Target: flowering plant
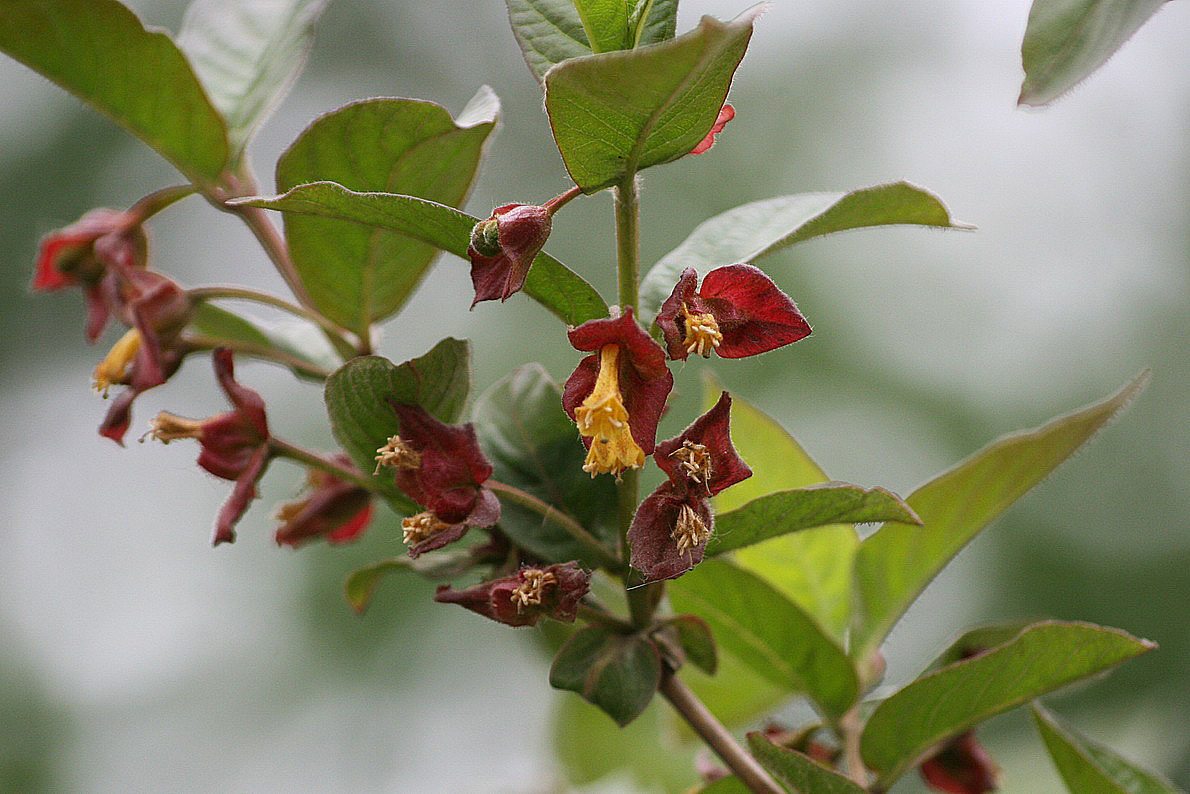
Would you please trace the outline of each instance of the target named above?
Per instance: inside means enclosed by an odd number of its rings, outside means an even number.
[[[642,171],[726,146],[737,109],[725,102],[760,15],[751,9],[726,22],[710,17],[678,36],[677,1],[508,3],[513,33],[537,82],[569,185],[542,204],[505,203],[481,219],[460,211],[501,111],[486,85],[457,117],[426,100],[379,98],[348,104],[311,122],[277,161],[275,195],[263,195],[244,155],[246,142],[299,71],[322,2],[197,2],[178,41],[146,27],[117,0],[11,0],[0,12],[0,48],[93,104],[153,146],[187,178],[123,210],[96,209],[44,240],[32,284],[38,291],[80,287],[86,307],[85,337],[94,343],[112,318],[127,328],[93,373],[99,391],[123,385],[99,426],[100,434],[122,444],[138,394],[167,385],[187,357],[210,353],[217,382],[233,409],[199,421],[162,412],[149,424],[147,439],[198,442],[200,468],[235,485],[215,521],[215,544],[230,543],[272,462],[288,458],[306,468],[308,495],[278,510],[277,544],[349,543],[362,535],[379,508],[401,516],[402,537],[390,539],[394,554],[348,576],[346,598],[358,612],[383,595],[382,576],[404,571],[441,581],[433,599],[511,627],[537,627],[552,645],[551,685],[585,699],[622,727],[639,718],[659,694],[720,759],[688,770],[698,792],[882,792],[914,768],[935,791],[984,792],[995,786],[996,765],[975,737],[977,723],[1148,651],[1154,645],[1116,629],[1059,620],[978,628],[965,635],[922,675],[892,692],[883,687],[883,642],[925,587],[979,531],[1083,444],[1145,385],[1143,375],[1101,401],[989,445],[907,495],[830,480],[786,431],[738,395],[710,388],[704,412],[672,439],[657,441],[658,428],[692,356],[733,360],[762,354],[785,367],[812,329],[791,297],[755,262],[768,253],[835,232],[886,224],[962,229],[936,195],[905,182],[755,202],[707,221],[642,275],[640,209]],[[421,356],[397,365],[375,351],[376,326],[401,311],[440,250],[469,263],[473,290],[465,303],[532,299],[562,321],[548,332],[579,354],[564,385],[528,362],[472,400],[470,344],[447,337]],[[288,298],[237,287],[184,287],[159,270],[143,228],[155,215],[194,193],[247,225],[293,294]],[[268,421],[267,399],[235,378],[236,357],[263,359],[325,384],[326,418],[341,449],[320,453],[295,445]],[[575,200],[607,190],[615,194],[616,294],[610,299],[546,251],[556,216]],[[1097,775],[1121,789],[1136,775],[1164,783],[1087,741],[1035,703],[1037,726],[1064,779]],[[279,339],[216,304],[228,300],[259,301],[309,322],[337,358],[330,367],[316,347]],[[702,700],[712,686],[687,679],[692,666],[739,692],[746,708],[720,719]],[[815,713],[803,726],[736,735],[796,696]],[[803,585],[822,555],[842,561],[846,574],[812,597]],[[814,537],[822,553],[799,558],[787,542]],[[259,58],[241,59],[244,40],[259,48]]]

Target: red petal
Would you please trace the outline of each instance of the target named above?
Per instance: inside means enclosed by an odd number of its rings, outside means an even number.
[[[664,301],[656,318],[655,322],[662,331],[670,358],[676,360],[686,360],[689,354],[684,343],[685,335],[684,323],[678,319],[683,303],[688,305],[693,301],[698,280],[698,275],[694,268],[686,268],[682,272],[670,296]]]
[[[256,449],[251,459],[233,486],[232,493],[218,514],[213,545],[218,545],[225,542],[234,542],[235,538],[234,526],[246,511],[251,502],[257,497],[256,483],[263,474],[268,462],[269,454],[268,448],[263,446]]]
[[[546,208],[532,205],[511,204],[496,208],[491,217],[497,219],[502,252],[494,256],[484,256],[472,247],[468,247],[468,255],[472,264],[471,274],[475,295],[472,308],[480,301],[497,299],[504,300],[522,289],[533,260],[541,250],[549,236],[552,223],[551,213]]]
[[[711,148],[715,141],[715,136],[722,131],[727,122],[731,121],[735,115],[735,111],[732,105],[728,104],[724,104],[719,113],[711,129],[703,140],[692,149],[690,154],[700,154]]]
[[[473,425],[454,426],[445,424],[417,405],[400,403],[393,406],[400,421],[400,437],[421,455],[421,465],[416,469],[397,469],[396,484],[412,498],[437,515],[439,519],[451,524],[467,520],[480,498],[479,486],[491,476],[492,467],[480,449]]]
[[[643,379],[660,378],[667,370],[665,352],[633,318],[633,310],[629,305],[618,316],[588,321],[567,333],[572,346],[581,351],[596,351],[609,344],[618,344],[627,354],[627,358]]]
[[[627,536],[631,551],[631,566],[645,574],[648,581],[675,578],[690,570],[704,558],[705,542],[683,553],[679,552],[673,534],[682,505],[690,506],[709,529],[713,527],[713,517],[707,500],[678,493],[670,482],[665,482],[641,503],[637,510]]]
[[[676,489],[680,491],[686,490],[701,497],[711,496],[751,476],[752,472],[746,463],[740,458],[731,441],[729,425],[731,398],[727,392],[723,392],[715,405],[705,414],[697,419],[677,437],[658,443],[654,453],[654,459],[658,466],[663,469]],[[711,475],[704,486],[694,482],[679,468],[678,463],[671,455],[686,441],[705,446],[711,456]]]
[[[733,264],[713,270],[706,275],[699,292],[709,310],[713,313],[724,338],[716,351],[723,358],[738,358],[766,352],[801,339],[810,334],[810,327],[793,302],[759,269],[749,264]]]
[[[214,351],[212,358],[217,380],[239,416],[249,423],[262,438],[266,439],[269,435],[264,401],[256,391],[238,384],[234,378],[233,352],[229,348],[221,347]]]

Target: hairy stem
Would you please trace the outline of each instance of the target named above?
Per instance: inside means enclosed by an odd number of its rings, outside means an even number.
[[[561,194],[546,202],[543,206],[549,212],[551,216],[558,210],[575,198],[582,194],[581,188],[576,185]]]
[[[659,690],[669,701],[675,709],[743,783],[753,792],[760,794],[784,794],[784,790],[776,783],[768,773],[736,740],[689,688],[672,672],[667,671],[662,678]]]
[[[347,353],[346,357],[354,357],[356,348],[342,336],[343,329],[315,310],[294,304],[274,295],[247,288],[233,286],[213,285],[188,289],[186,294],[194,299],[202,301],[221,299],[229,299],[250,301],[270,306],[307,320],[319,326],[329,336],[333,336],[339,339],[336,349],[340,354]]]
[[[224,346],[235,352],[280,364],[317,379],[324,380],[330,376],[330,371],[312,364],[299,358],[269,346],[241,340],[230,340],[202,335],[186,334],[183,338],[185,343],[196,349],[209,350]]]
[[[563,529],[592,553],[602,566],[614,573],[622,570],[622,564],[600,541],[570,516],[560,511],[551,505],[520,489],[498,481],[488,480],[483,485],[509,501],[532,510]]]
[[[288,458],[297,461],[313,468],[319,469],[345,481],[349,482],[371,491],[376,489],[376,483],[352,468],[347,467],[333,460],[291,443],[275,437],[270,437],[269,444],[271,452],[275,455]]]

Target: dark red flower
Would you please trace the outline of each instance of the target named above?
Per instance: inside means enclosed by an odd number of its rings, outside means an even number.
[[[214,544],[235,541],[234,527],[256,495],[256,483],[263,474],[271,456],[269,434],[264,403],[259,393],[235,382],[232,352],[226,348],[216,348],[212,357],[217,380],[233,406],[232,411],[202,420],[193,420],[162,412],[152,422],[151,436],[165,443],[178,439],[193,438],[199,441],[201,448],[197,463],[213,475],[235,482],[231,496],[220,511],[217,520]]]
[[[737,358],[759,354],[799,340],[812,333],[810,327],[793,302],[759,269],[749,264],[733,264],[709,271],[696,293],[698,275],[693,268],[684,269],[673,291],[663,304],[655,322],[663,332],[670,358],[684,360],[693,352],[708,358],[712,350],[725,358]]]
[[[86,337],[93,342],[101,335],[111,310],[109,289],[105,289],[104,282],[110,266],[120,264],[130,267],[143,267],[147,259],[147,240],[137,214],[101,208],[88,212],[73,224],[47,235],[41,242],[33,285],[34,290],[50,291],[76,285],[82,286],[88,310]]]
[[[513,203],[497,207],[489,218],[477,224],[473,229],[468,254],[472,264],[471,273],[475,294],[472,307],[481,301],[498,299],[502,301],[522,289],[532,262],[544,245],[550,234],[552,223],[552,213],[549,207]]]
[[[104,280],[104,290],[111,293],[110,305],[116,308],[123,321],[131,327],[96,367],[93,374],[95,388],[105,396],[112,385],[128,386],[114,400],[99,428],[101,434],[121,444],[129,423],[132,402],[140,393],[163,383],[177,371],[183,359],[192,349],[180,336],[192,316],[193,305],[183,289],[163,274],[120,264]]]
[[[582,360],[564,385],[563,408],[576,423],[589,452],[583,469],[591,474],[610,473],[617,475],[626,468],[638,468],[643,465],[645,456],[653,451],[657,425],[674,380],[666,364],[664,351],[633,319],[631,306],[621,313],[605,319],[591,320],[569,331],[569,341],[579,351],[597,351]]]
[[[715,141],[715,136],[722,131],[727,123],[733,119],[735,115],[735,111],[732,105],[724,103],[711,129],[702,141],[691,150],[689,154],[700,154],[710,149],[713,145]]]
[[[920,764],[919,769],[924,780],[933,790],[952,794],[983,794],[997,790],[998,767],[978,741],[973,730],[969,730],[947,742],[931,757]]]
[[[321,537],[334,544],[352,542],[360,536],[370,521],[373,511],[370,494],[368,490],[320,469],[310,468],[307,472],[307,496],[283,505],[277,510],[277,518],[284,522],[276,531],[275,540],[280,545],[296,546],[310,539]],[[340,453],[332,459],[349,470],[354,468],[349,457]]]
[[[589,590],[590,574],[582,569],[575,561],[540,568],[523,568],[511,575],[480,584],[462,591],[456,591],[445,585],[439,587],[434,600],[444,603],[454,603],[493,620],[512,626],[534,626],[543,615],[564,622],[573,622],[576,617],[579,603]]]
[[[752,475],[751,470],[736,452],[730,438],[729,424],[731,397],[724,391],[715,406],[676,437],[657,444],[653,457],[669,478],[638,506],[627,537],[631,550],[631,565],[645,574],[649,581],[672,578],[687,572],[700,562],[713,529],[713,515],[708,498]]]
[[[417,405],[397,403],[393,405],[400,423],[400,435],[392,438],[377,453],[378,464],[396,467],[396,485],[427,511],[403,520],[404,537],[412,557],[444,546],[460,538],[471,527],[492,527],[500,518],[500,504],[494,494],[482,485],[491,475],[492,467],[481,450],[473,427],[470,423],[460,426],[444,424]]]

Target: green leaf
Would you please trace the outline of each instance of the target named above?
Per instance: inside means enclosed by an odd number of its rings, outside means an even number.
[[[347,600],[357,614],[362,614],[370,604],[380,581],[391,573],[409,571],[434,579],[448,579],[467,571],[474,563],[474,558],[469,549],[445,549],[421,555],[416,559],[405,556],[390,558],[363,566],[351,572],[345,581],[344,590]]]
[[[347,362],[328,378],[324,396],[334,435],[361,471],[369,475],[374,471],[376,450],[384,445],[390,436],[399,434],[399,422],[390,402],[415,403],[445,423],[455,423],[460,416],[470,390],[471,372],[470,346],[467,341],[448,338],[441,341],[426,354],[397,366],[381,356],[363,356]],[[391,470],[382,470],[375,477],[382,485],[383,492],[398,510],[408,513],[416,512],[416,506],[396,487]]]
[[[566,60],[593,54],[588,36],[573,0],[506,0],[512,30],[530,69],[540,83],[551,66]],[[638,0],[628,17],[635,25],[636,45],[647,45],[673,39],[675,31],[678,0]]]
[[[764,578],[811,615],[837,638],[842,638],[850,620],[852,561],[860,540],[851,524],[833,524],[782,536],[738,551],[735,556],[740,565]],[[829,479],[802,447],[775,421],[736,395],[731,410],[731,433],[734,445],[753,470],[752,477],[722,492],[714,500],[718,513],[726,514],[774,491],[813,486]],[[723,389],[709,376],[704,379],[703,407],[710,409]]]
[[[738,549],[793,532],[834,523],[860,523],[891,521],[920,525],[920,519],[898,496],[880,487],[867,489],[846,483],[831,482],[800,489],[778,491],[756,499],[736,509],[716,516],[715,533],[706,547],[706,556],[713,556]]]
[[[191,327],[203,335],[214,339],[245,343],[281,351],[319,369],[332,370],[341,363],[333,349],[319,331],[304,323],[286,324],[268,324],[254,320],[249,320],[205,301],[196,306],[191,321]],[[308,378],[312,377],[310,373],[294,368],[295,375]]]
[[[750,751],[773,776],[795,794],[864,794],[864,790],[850,780],[799,752],[776,745],[761,733],[752,731],[746,735]]]
[[[770,681],[793,691],[806,693],[827,717],[838,717],[852,705],[858,693],[856,672],[841,646],[823,631],[813,619],[774,588],[753,574],[723,560],[704,560],[696,569],[670,584],[670,597],[676,611],[696,614],[708,623],[721,647],[732,653]]]
[[[855,560],[856,614],[854,618],[854,651],[861,659],[871,654],[924,588],[979,531],[1060,464],[1118,412],[1143,388],[1149,377],[1146,371],[1113,395],[1035,429],[1018,432],[999,439],[916,490],[906,501],[924,521],[923,528],[886,524],[862,542]]]
[[[648,271],[641,284],[641,322],[651,322],[685,268],[691,267],[704,276],[709,269],[735,263],[748,263],[789,246],[812,238],[847,230],[888,225],[916,225],[944,228],[971,229],[967,225],[955,222],[937,196],[906,182],[894,182],[842,193],[797,194],[753,202],[736,207],[703,222],[676,248],[664,256]]]
[[[303,67],[313,38],[313,29],[328,0],[194,0],[188,8],[177,43],[185,53],[216,108],[221,112],[226,123],[233,161],[238,158],[255,129],[279,103]]]
[[[630,49],[635,45],[635,26],[631,24],[632,4],[629,0],[574,0],[574,6],[577,10],[593,53],[599,53]]]
[[[919,761],[934,745],[985,720],[1053,690],[1095,674],[1152,649],[1154,645],[1119,630],[1082,623],[1047,621],[1031,626],[1009,642],[986,653],[922,676],[883,701],[870,716],[861,738],[861,751],[866,764],[879,774],[881,783],[886,787]]]
[[[1075,794],[1179,794],[1180,790],[1164,779],[1127,761],[1113,751],[1086,738],[1064,723],[1038,703],[1034,703],[1032,710],[1034,721],[1052,759],[1069,791]]]
[[[718,657],[717,650],[711,630],[703,620],[693,615],[678,615],[664,621],[664,626],[673,631],[686,659],[709,675],[715,675],[718,665]]]
[[[576,692],[606,713],[621,727],[631,722],[645,709],[660,683],[661,663],[657,648],[648,640],[638,635],[624,635],[599,627],[589,627],[576,632],[560,649],[550,670],[549,679],[552,687]]]
[[[573,181],[589,194],[629,178],[640,169],[672,161],[689,153],[709,132],[726,98],[735,69],[744,55],[757,12],[753,9],[727,24],[704,16],[696,30],[669,41],[632,51],[609,52],[556,64],[545,77],[545,104],[556,142]]]
[[[0,17],[0,49],[95,107],[148,144],[195,182],[206,183],[217,181],[229,156],[225,126],[180,50],[165,32],[146,29],[133,12],[115,0],[5,0]]]
[[[1164,4],[1165,0],[1034,0],[1021,48],[1023,65],[1026,74],[1018,103],[1024,105],[1041,106],[1049,103],[1087,77],[1104,63]]]
[[[475,99],[486,111],[457,124],[442,106],[411,99],[371,99],[350,104],[314,120],[281,157],[276,168],[277,190],[284,191],[309,182],[331,181],[355,191],[378,191],[411,195],[453,207],[466,197],[478,167],[485,143],[495,127],[500,105],[491,91],[484,86]],[[331,319],[364,336],[371,323],[397,312],[420,282],[437,253],[433,245],[408,235],[325,217],[286,214],[285,228],[294,264],[316,306]]]
[[[721,778],[699,789],[697,794],[750,794],[750,789],[737,777],[733,775]]]
[[[561,407],[561,390],[539,364],[528,364],[495,383],[477,399],[472,414],[480,442],[493,466],[495,479],[528,492],[574,518],[612,549],[617,542],[615,485],[611,478],[592,478],[581,468],[586,454],[575,427]],[[588,551],[563,529],[547,521],[540,514],[504,500],[500,527],[518,544],[550,563],[580,560],[587,568],[597,568],[601,561],[592,559]]]
[[[982,652],[1010,641],[1016,637],[1031,624],[1030,620],[1019,620],[1002,623],[984,625],[965,631],[960,638],[952,643],[929,667],[931,671],[960,661],[976,653]]]
[[[307,215],[351,221],[362,226],[395,231],[437,247],[466,260],[471,228],[480,220],[458,210],[416,197],[383,193],[356,193],[334,183],[324,182],[299,186],[280,196],[270,198],[254,197],[230,202],[283,211],[291,215]],[[587,320],[608,316],[608,306],[592,286],[549,255],[541,252],[535,259],[525,284],[524,292],[568,324],[576,326]]]

